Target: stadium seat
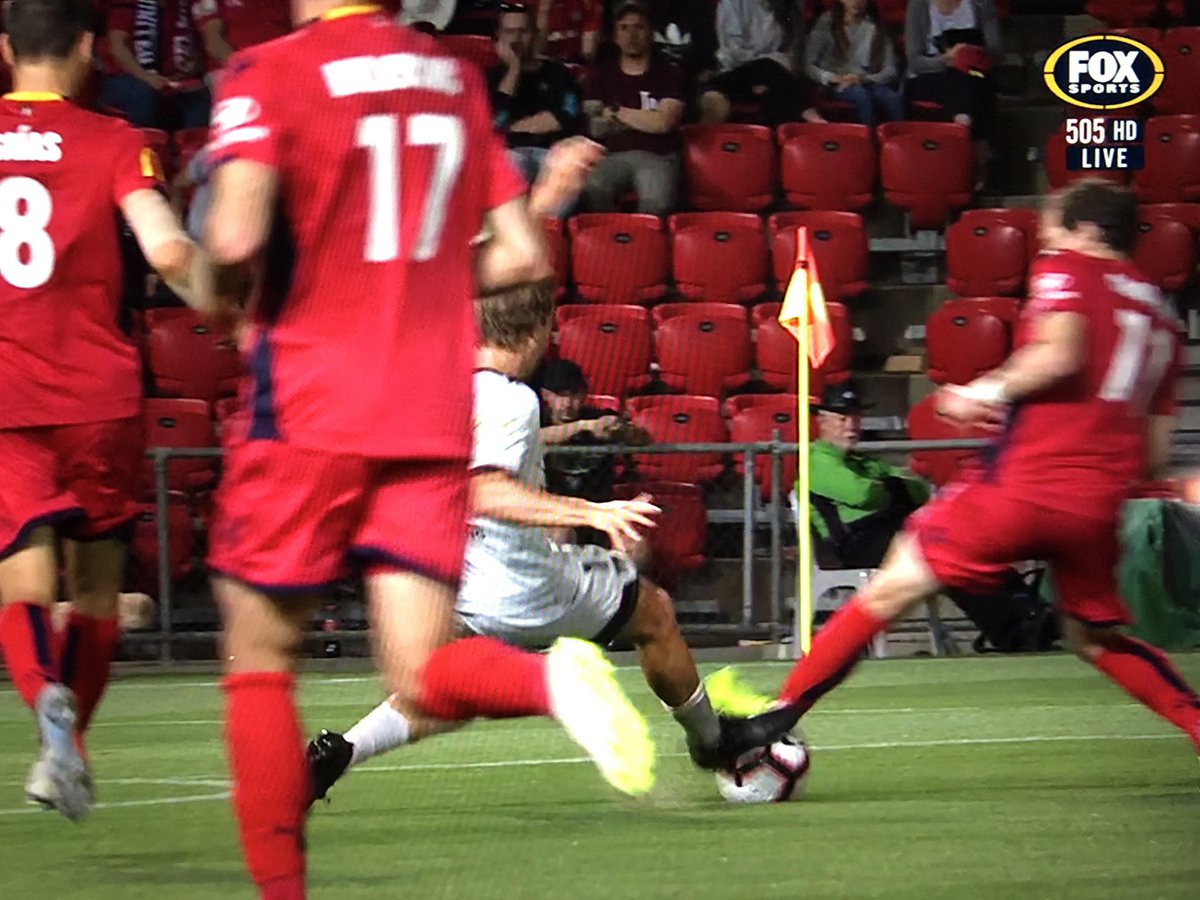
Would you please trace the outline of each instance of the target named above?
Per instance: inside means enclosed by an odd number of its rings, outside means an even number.
[[[702,443],[725,443],[728,439],[727,429],[720,414],[718,401],[714,397],[682,395],[633,397],[628,400],[628,408],[633,423],[647,431],[655,444]],[[707,483],[718,477],[725,468],[721,453],[665,453],[652,455],[640,454],[632,458],[642,479]]]
[[[720,125],[688,125],[681,128],[683,173],[686,190],[686,202],[696,210],[728,210],[750,212],[760,212],[774,201],[777,176],[777,156],[771,129],[758,125],[724,124]]]
[[[669,244],[663,221],[655,216],[632,213],[584,213],[569,220],[572,272],[578,295],[589,302],[620,304],[653,302],[666,294],[669,275]]]
[[[1032,251],[1036,252],[1036,228],[1034,223],[1022,220],[1033,215],[1032,210],[979,209],[966,211],[946,232],[946,248],[947,286],[959,296],[1002,295],[1016,295],[1022,292]]]
[[[548,217],[544,220],[545,228],[545,235],[553,262],[557,284],[556,291],[556,298],[560,299],[566,294],[570,275],[570,260],[569,247],[562,220]]]
[[[885,197],[890,203],[907,211],[913,229],[942,229],[951,210],[964,207],[972,200],[973,150],[967,127],[951,123],[931,122],[889,122],[878,126],[881,178]]]
[[[988,437],[982,430],[965,430],[937,415],[934,404],[934,395],[929,395],[910,409],[907,430],[909,439],[915,441],[967,440]],[[920,450],[912,452],[910,467],[915,474],[925,478],[938,487],[953,481],[965,466],[977,458],[979,451],[968,449]]]
[[[662,510],[656,528],[648,534],[655,582],[671,591],[682,576],[700,567],[706,560],[704,552],[707,540],[707,512],[703,491],[698,485],[671,481],[651,481],[614,486],[614,498],[621,500],[633,499],[644,493],[651,495],[655,504]]]
[[[1048,182],[1052,189],[1058,189],[1080,179],[1088,177],[1101,178],[1120,184],[1128,183],[1130,172],[1123,170],[1103,170],[1069,171],[1066,166],[1067,147],[1064,123],[1050,135],[1046,143],[1043,154],[1043,160]]]
[[[156,596],[159,590],[158,577],[159,573],[157,519],[155,504],[147,504],[140,507],[134,525],[131,546],[134,575],[132,586]],[[191,572],[196,550],[196,538],[191,516],[186,504],[178,499],[168,503],[167,523],[168,533],[167,553],[169,577],[174,583]]]
[[[149,398],[145,402],[143,414],[146,446],[152,448],[211,448],[218,444],[208,404],[201,400],[185,399]],[[212,489],[216,479],[216,458],[171,458],[167,465],[167,487],[170,492],[190,496]],[[153,460],[146,459],[144,488],[148,495],[153,496],[155,489]]]
[[[605,305],[601,306],[565,306],[557,308],[558,356],[580,365],[592,392],[620,396],[645,387],[650,381],[649,371],[652,358],[652,331],[648,312],[643,308],[634,306]]]
[[[1175,293],[1191,283],[1196,276],[1197,254],[1197,236],[1188,223],[1161,209],[1147,206],[1139,208],[1138,237],[1133,260],[1145,274],[1165,292]]]
[[[1158,49],[1164,65],[1165,77],[1162,87],[1152,99],[1155,112],[1168,114],[1185,113],[1200,114],[1200,27],[1174,27],[1166,31]]]
[[[796,123],[781,126],[777,133],[780,149],[782,189],[788,204],[805,209],[861,210],[871,203],[877,178],[878,163],[871,131],[867,126],[855,124],[820,124]]]
[[[768,219],[768,228],[776,286],[781,294],[785,291],[794,271],[796,252],[796,228],[807,227],[822,284],[827,300],[836,301],[857,297],[867,289],[869,246],[862,218],[856,213],[841,211],[779,212]]]
[[[672,243],[672,267],[676,290],[688,300],[726,303],[753,301],[766,291],[768,256],[761,218],[753,214],[726,212],[697,212],[672,215],[668,222]]]
[[[186,309],[167,308],[148,310],[145,315],[148,346],[148,366],[156,392],[162,395],[193,398],[211,402],[221,397],[235,395],[242,371],[241,360],[231,338],[226,334],[215,330],[196,314]]]
[[[907,10],[910,0],[877,0],[877,6],[879,21],[885,25],[891,32],[902,32],[905,26]]]
[[[751,443],[772,441],[777,430],[782,442],[795,443],[798,439],[798,411],[796,395],[769,395],[775,402],[770,404],[764,403],[744,408],[730,420],[731,443]],[[754,477],[760,489],[763,502],[769,501],[773,486],[773,464],[771,454],[756,454]],[[798,462],[796,453],[782,453],[782,478],[783,494],[787,494],[795,484]],[[734,454],[735,467],[739,474],[744,471],[744,454]]]
[[[1148,24],[1158,15],[1159,0],[1086,0],[1085,9],[1087,14],[1110,26],[1124,28]]]
[[[488,36],[463,34],[440,34],[438,40],[450,54],[473,63],[482,69],[487,70],[498,62],[494,38]]]
[[[939,384],[964,384],[1001,364],[1011,352],[1019,309],[1019,301],[1008,298],[996,298],[949,299],[930,315],[926,324],[928,378]]]
[[[665,304],[654,309],[656,358],[659,364],[659,378],[672,390],[695,395],[717,396],[745,385],[751,378],[751,336],[746,309],[736,304],[714,303]]]
[[[1145,124],[1145,167],[1134,174],[1134,187],[1140,201],[1146,203],[1190,202],[1200,200],[1200,115],[1153,116]]]
[[[798,381],[798,345],[794,337],[778,323],[780,303],[765,303],[753,308],[751,318],[756,334],[756,365],[767,385],[777,390],[795,392]],[[827,306],[835,337],[834,350],[819,371],[810,373],[810,394],[819,394],[824,384],[841,382],[849,378],[853,353],[853,331],[846,306],[831,301]]]
[[[798,408],[798,396],[793,393],[778,394],[774,393],[750,393],[732,395],[723,403],[723,413],[727,418],[732,419],[744,411],[750,409],[764,407],[771,409],[790,409],[795,412]]]

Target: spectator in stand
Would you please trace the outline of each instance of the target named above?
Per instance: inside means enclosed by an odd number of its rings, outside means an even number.
[[[706,123],[722,123],[730,119],[734,104],[754,104],[771,126],[800,119],[811,122],[825,121],[814,106],[815,90],[805,77],[796,75],[793,70],[794,53],[801,40],[803,18],[802,5],[784,0],[720,0],[717,10],[716,27],[719,46],[716,55],[719,71],[704,84],[700,100],[701,120]]]
[[[874,127],[878,120],[895,121],[905,118],[900,97],[894,86],[898,79],[895,52],[890,38],[875,17],[873,3],[868,0],[833,0],[831,7],[819,17],[806,43],[806,70],[809,78],[821,86],[827,96],[853,104],[859,123]]]
[[[290,0],[195,0],[192,5],[192,16],[203,43],[208,71],[213,72],[222,68],[233,53],[275,39],[291,32],[292,26]]]
[[[620,195],[632,190],[638,194],[637,207],[640,212],[663,216],[673,210],[677,198],[679,130],[684,108],[685,78],[680,67],[654,54],[648,12],[639,1],[623,2],[614,19],[615,40],[620,55],[596,64],[590,71],[586,83],[584,108],[591,136],[606,146],[608,153],[590,172],[584,193],[589,207],[595,211],[616,211]]]
[[[655,0],[647,4],[654,33],[655,47],[662,56],[678,64],[692,82],[697,82],[702,74],[710,72],[716,67],[717,38],[715,27],[715,3],[711,0]]]
[[[994,0],[908,0],[905,41],[909,64],[909,80],[906,90],[908,101],[932,101],[944,107],[957,123],[968,126],[975,141],[981,184],[988,151],[987,142],[995,125],[995,91],[990,75],[991,64],[1001,53],[1001,34]]]
[[[200,46],[193,22],[189,0],[114,0],[108,8],[105,21],[107,49],[102,58],[104,72],[99,99],[101,104],[120,111],[135,126],[145,128],[198,128],[207,126],[211,99],[203,80]]]
[[[603,0],[534,0],[537,10],[535,19],[538,35],[537,49],[539,54],[564,62],[592,62],[596,56],[603,19]]]
[[[551,146],[560,139],[578,133],[582,125],[581,99],[575,78],[562,63],[536,56],[534,24],[531,10],[525,7],[509,7],[499,16],[497,34],[497,52],[500,62],[488,72],[488,81],[496,128],[505,135],[514,162],[529,184],[534,183]]]

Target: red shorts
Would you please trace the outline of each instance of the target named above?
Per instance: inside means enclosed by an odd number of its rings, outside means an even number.
[[[144,443],[143,426],[140,417],[91,423],[0,430],[0,559],[21,548],[35,527],[62,522],[62,535],[77,540],[95,540],[114,536],[134,520],[143,467]]]
[[[1089,518],[1075,513],[1039,506],[1005,488],[983,482],[948,486],[910,518],[906,531],[916,538],[926,563],[942,585],[983,593],[998,588],[1012,563],[1027,560],[1041,560],[1049,563],[1061,613],[1098,628],[1129,623],[1133,618],[1117,594],[1116,569],[1120,554],[1116,516]]]
[[[462,575],[469,499],[468,461],[424,460],[397,461],[331,453],[297,447],[278,440],[234,440],[228,448],[222,481],[217,491],[208,562],[210,569],[273,595],[322,591],[348,572],[351,559],[396,570],[414,572],[457,587]]]

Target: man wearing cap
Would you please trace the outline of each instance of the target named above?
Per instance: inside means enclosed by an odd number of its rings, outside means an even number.
[[[811,526],[818,537],[846,567],[878,567],[891,540],[909,514],[929,499],[929,487],[925,482],[905,470],[856,450],[861,431],[862,413],[873,405],[864,401],[857,383],[852,380],[825,388],[819,405],[818,438],[809,446]],[[794,490],[791,496],[794,511],[798,511],[797,497]]]

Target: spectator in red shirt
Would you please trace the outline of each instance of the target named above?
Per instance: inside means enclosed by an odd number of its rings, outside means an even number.
[[[206,66],[210,72],[221,68],[233,53],[280,37],[292,31],[290,0],[195,0],[191,7],[195,26],[201,37],[206,55]]]
[[[177,127],[196,128],[208,126],[210,95],[202,80],[201,54],[188,0],[113,0],[106,14],[107,50],[102,56],[104,75],[100,92],[100,104],[120,110],[136,127],[151,128]]]
[[[536,20],[539,37],[538,51],[542,55],[565,62],[593,61],[596,55],[603,18],[603,5],[601,0],[532,0],[537,9]]]

